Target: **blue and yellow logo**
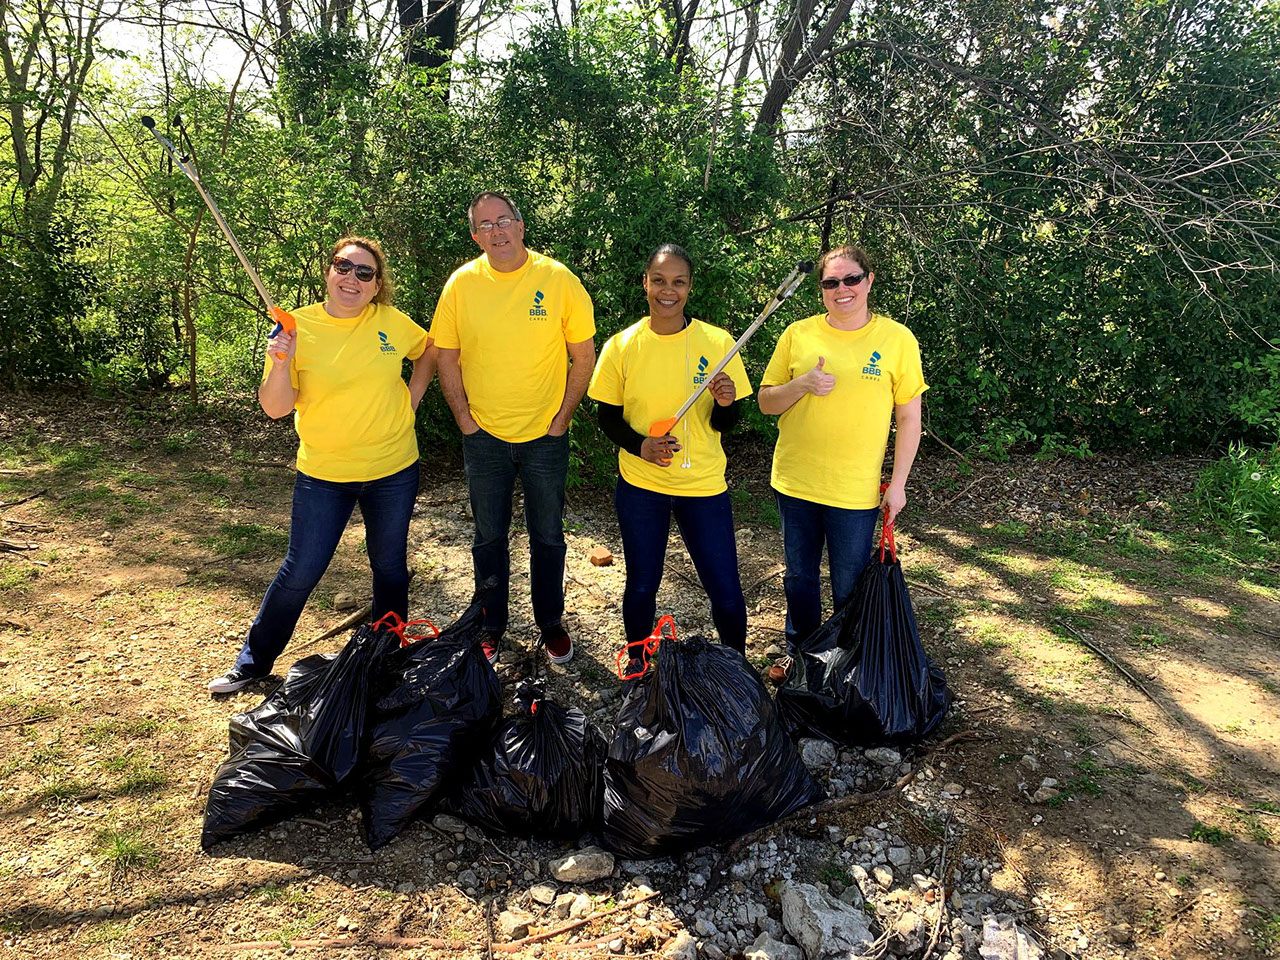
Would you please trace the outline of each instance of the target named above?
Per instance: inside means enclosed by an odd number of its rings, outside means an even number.
[[[378,331],[378,337],[381,344],[380,350],[384,353],[388,353],[392,354],[396,353],[396,349],[389,341],[388,335],[381,331]]]
[[[532,306],[529,311],[529,316],[533,318],[545,318],[548,316],[547,311],[542,305],[544,297],[544,293],[539,290],[535,292]]]
[[[863,376],[868,376],[881,377],[882,371],[878,365],[881,355],[878,351],[873,351],[867,364],[862,369]]]
[[[698,371],[693,378],[693,382],[696,386],[702,384],[707,378],[707,371],[709,364],[708,359],[704,356],[699,358]]]

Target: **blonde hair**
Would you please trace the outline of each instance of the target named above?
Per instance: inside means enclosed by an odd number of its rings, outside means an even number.
[[[325,262],[325,273],[331,268],[333,260],[343,248],[354,245],[366,251],[374,258],[380,286],[371,302],[387,305],[391,304],[394,292],[394,286],[386,255],[378,241],[374,239],[357,235],[348,235],[337,240],[330,250]]]

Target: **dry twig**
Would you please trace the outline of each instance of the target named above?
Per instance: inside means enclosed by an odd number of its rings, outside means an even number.
[[[6,503],[0,504],[0,510],[7,510],[42,496],[48,492],[48,488],[43,488],[27,496]]]
[[[1064,622],[1058,620],[1058,625],[1093,652],[1111,665],[1140,692],[1147,698],[1172,722],[1176,724],[1181,723],[1150,691],[1136,676],[1113,657],[1085,635]]]

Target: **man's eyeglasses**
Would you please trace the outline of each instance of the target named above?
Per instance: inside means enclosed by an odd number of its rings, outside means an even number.
[[[344,258],[336,257],[330,262],[333,269],[339,274],[344,276],[354,272],[357,279],[363,282],[373,281],[379,272],[374,267],[362,264],[355,264]]]
[[[862,273],[848,275],[841,278],[827,278],[820,281],[820,287],[825,290],[834,290],[843,285],[850,288],[855,287],[863,281],[868,275],[867,271]]]
[[[489,233],[496,227],[504,231],[510,228],[515,221],[514,217],[504,216],[493,222],[488,221],[484,221],[476,225],[476,229],[477,233]]]

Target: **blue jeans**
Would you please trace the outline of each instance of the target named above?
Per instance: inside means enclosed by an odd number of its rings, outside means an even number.
[[[624,628],[628,644],[650,636],[656,621],[656,594],[661,582],[672,513],[711,604],[712,615],[721,643],[745,653],[747,612],[740,581],[729,492],[707,497],[665,495],[631,485],[619,476],[615,489],[615,501],[626,566],[626,582],[623,600]]]
[[[530,540],[530,587],[535,623],[541,629],[561,623],[564,607],[564,571],[566,551],[563,522],[569,451],[569,435],[558,437],[545,436],[522,443],[505,442],[481,429],[463,437],[464,462],[475,529],[472,552],[476,587],[495,576],[499,583],[486,599],[484,629],[503,632],[508,621],[510,562],[509,541],[515,480],[519,476],[524,494],[525,522]]]
[[[373,621],[392,611],[407,619],[409,574],[407,564],[407,533],[419,482],[419,467],[416,463],[396,473],[373,481],[337,482],[315,478],[299,472],[294,485],[289,545],[286,558],[267,591],[234,666],[254,676],[267,676],[291,637],[307,599],[327,569],[356,503],[364,518],[366,547],[373,575]]]
[[[875,507],[862,510],[837,508],[783,494],[774,490],[782,524],[786,569],[783,588],[787,600],[786,639],[791,651],[822,624],[821,583],[821,563],[824,540],[827,548],[834,608],[838,609],[847,601],[870,557],[875,528],[881,510]]]

